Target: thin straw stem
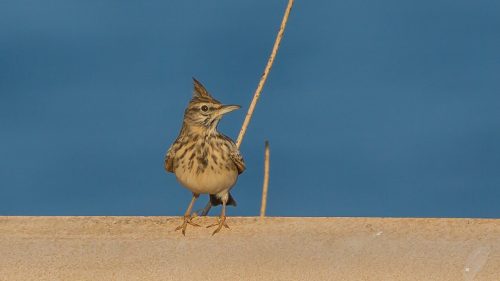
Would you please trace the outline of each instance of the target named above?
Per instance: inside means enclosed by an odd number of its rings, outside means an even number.
[[[237,147],[239,148],[241,144],[252,116],[255,109],[256,104],[260,96],[262,90],[272,66],[278,50],[288,19],[291,10],[294,2],[294,0],[289,0],[285,13],[282,20],[280,28],[278,33],[270,56],[257,88],[255,92],[243,124],[238,136],[236,143]]]
[[[266,208],[267,204],[267,198],[269,182],[269,178],[270,160],[270,153],[269,142],[267,141],[265,142],[264,173],[263,190],[262,195],[261,208],[260,213],[260,217],[263,218],[265,217]]]

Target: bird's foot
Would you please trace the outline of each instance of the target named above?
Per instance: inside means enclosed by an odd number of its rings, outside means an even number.
[[[192,221],[192,217],[188,215],[185,215],[184,218],[183,223],[175,229],[175,231],[180,230],[182,230],[182,234],[185,235],[185,232],[188,224],[199,227],[200,225],[197,224]]]
[[[223,226],[229,229],[229,227],[226,222],[225,223],[226,217],[224,216],[220,216],[222,217],[218,217],[218,222],[214,224],[207,226],[207,228],[208,228],[212,227],[217,226],[217,227],[212,234],[213,235],[214,235],[219,232],[222,228]]]

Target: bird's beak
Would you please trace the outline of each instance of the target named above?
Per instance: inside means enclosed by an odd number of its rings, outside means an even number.
[[[221,116],[225,114],[241,108],[241,106],[237,105],[224,105],[217,111],[217,115]]]

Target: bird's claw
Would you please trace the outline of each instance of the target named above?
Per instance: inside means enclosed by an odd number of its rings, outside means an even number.
[[[182,230],[182,234],[185,236],[185,232],[188,224],[193,226],[200,227],[200,225],[193,222],[192,219],[194,217],[188,216],[184,216],[184,219],[182,224],[175,229],[175,231]]]
[[[208,228],[212,227],[217,226],[217,227],[212,234],[212,236],[219,232],[221,230],[223,226],[228,229],[229,229],[229,227],[225,221],[226,219],[225,215],[224,217],[220,217],[218,218],[218,222],[214,224],[207,226],[207,228]]]

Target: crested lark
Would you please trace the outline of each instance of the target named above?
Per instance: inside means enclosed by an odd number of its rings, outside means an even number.
[[[212,235],[220,231],[223,226],[227,228],[225,212],[226,205],[232,205],[236,206],[236,202],[229,192],[236,182],[238,177],[245,169],[245,164],[235,143],[228,137],[217,131],[217,126],[223,115],[241,107],[237,105],[224,105],[212,97],[200,82],[193,78],[194,82],[194,93],[185,111],[182,128],[179,135],[168,151],[165,157],[165,167],[166,171],[174,173],[179,182],[194,194],[185,213],[183,223],[175,230],[181,230],[184,235],[188,224],[199,226],[193,222],[191,213],[194,203],[200,194],[209,194],[211,205],[217,205],[222,204],[222,211],[217,223],[209,226],[217,226]]]

